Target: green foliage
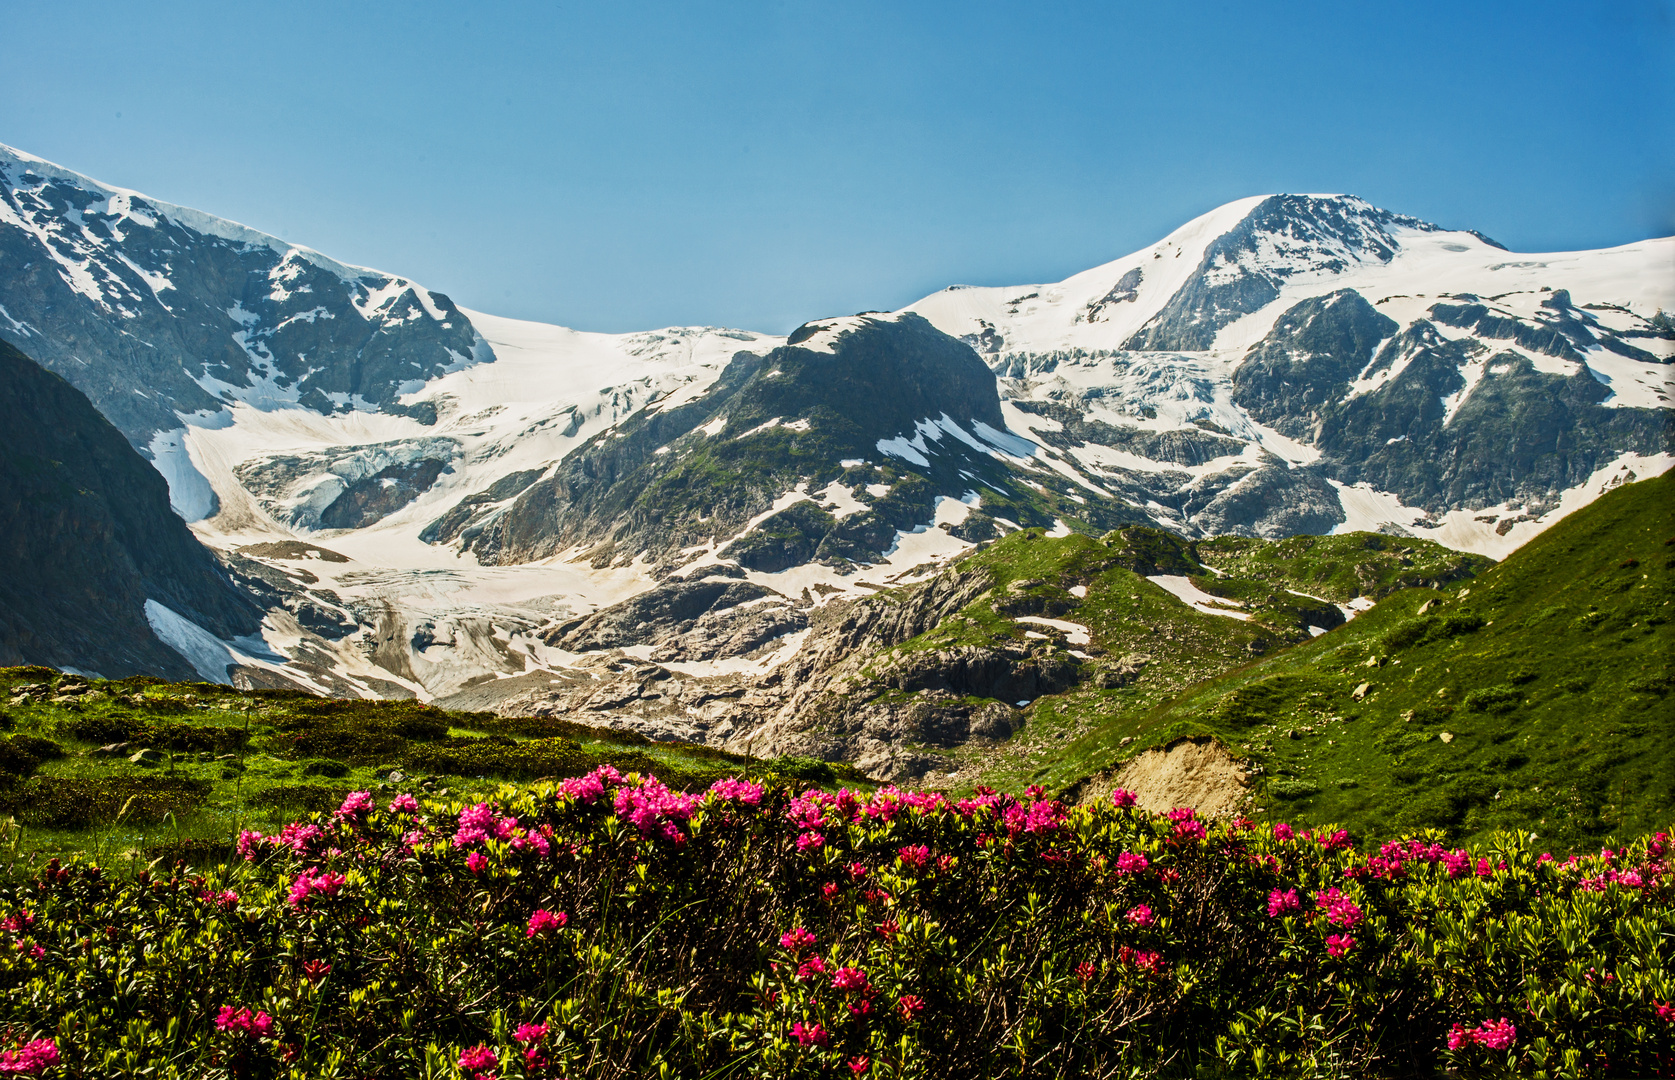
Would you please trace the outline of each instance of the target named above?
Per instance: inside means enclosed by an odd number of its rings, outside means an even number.
[[[492,775],[521,779],[580,775],[595,766],[596,760],[572,740],[561,737],[549,737],[520,742],[504,736],[453,738],[415,747],[408,753],[408,762],[414,769],[465,776]]]
[[[185,816],[200,807],[211,787],[202,781],[156,777],[137,778],[115,777],[84,779],[37,776],[0,797],[0,808],[14,815],[23,825],[62,829],[73,829],[122,821],[132,823],[161,822],[167,815]]]
[[[1275,541],[1241,537],[1224,537],[1196,542],[1194,550],[1199,559],[1227,575],[1267,583],[1344,604],[1362,595],[1376,599],[1409,587],[1439,588],[1480,575],[1494,563],[1483,556],[1453,550],[1433,541],[1363,532],[1332,536],[1298,535]]]
[[[831,764],[815,758],[792,756],[782,756],[770,762],[769,767],[776,772],[788,778],[815,784],[830,784],[836,781],[836,774]]]
[[[702,798],[679,799],[651,778],[601,772],[566,789],[503,794],[479,806],[426,800],[411,811],[378,803],[319,817],[281,843],[246,836],[230,861],[230,844],[166,843],[147,849],[159,867],[125,878],[80,862],[39,866],[0,887],[0,910],[16,916],[0,954],[0,1020],[12,1033],[55,1040],[65,1076],[464,1078],[492,1066],[501,1077],[964,1078],[1308,1076],[1327,1077],[1658,1075],[1675,1052],[1675,1027],[1658,1014],[1675,974],[1675,910],[1667,836],[1639,840],[1606,858],[1548,862],[1522,836],[1500,835],[1474,850],[1448,850],[1427,835],[1371,852],[1328,830],[1315,835],[988,794],[958,805],[925,795],[826,796],[732,784]],[[217,1030],[217,1015],[242,1008],[266,1018],[251,1032]],[[1458,1035],[1495,1024],[1495,1045]]]

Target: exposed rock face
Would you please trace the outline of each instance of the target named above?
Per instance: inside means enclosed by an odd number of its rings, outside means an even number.
[[[1233,228],[1210,244],[1197,271],[1161,311],[1123,345],[1130,350],[1203,350],[1212,347],[1217,332],[1236,318],[1262,308],[1279,297],[1278,286],[1299,273],[1340,272],[1355,262],[1390,262],[1399,246],[1391,230],[1439,231],[1434,225],[1378,209],[1355,197],[1317,198],[1278,194],[1263,201]]]
[[[674,581],[546,632],[543,637],[548,643],[577,653],[636,645],[656,645],[655,659],[666,661],[719,659],[743,655],[807,626],[807,619],[780,594],[749,582],[712,578],[696,582]]]
[[[609,562],[618,548],[654,557],[733,536],[789,489],[813,491],[839,479],[855,489],[886,478],[872,466],[852,463],[883,460],[890,440],[922,440],[930,423],[940,452],[934,462],[907,446],[897,459],[906,475],[893,474],[863,512],[838,517],[813,503],[798,503],[761,522],[726,553],[746,566],[770,572],[814,559],[868,559],[888,548],[898,530],[909,530],[930,520],[937,495],[959,497],[979,477],[1004,475],[1004,469],[976,438],[984,428],[1000,436],[1004,429],[994,377],[968,347],[910,315],[865,317],[808,324],[766,356],[740,352],[706,394],[682,406],[641,412],[572,453],[547,477],[533,484],[467,544],[482,561],[505,563],[540,558],[580,543],[598,544],[599,558]],[[945,436],[938,419],[960,427],[968,442]],[[439,539],[455,525],[451,518],[433,528]]]
[[[0,146],[0,335],[70,381],[137,447],[147,448],[154,434],[181,427],[180,415],[215,411],[233,399],[268,408],[290,403],[327,413],[357,404],[401,412],[397,397],[441,372],[492,358],[492,351],[448,298],[389,275],[347,267],[309,250],[210,216],[118,190]]]
[[[1068,657],[1041,657],[1025,649],[1005,650],[970,647],[957,649],[907,653],[879,670],[878,681],[902,691],[937,690],[960,696],[1027,701],[1043,695],[1062,692],[1075,683],[1081,665]]]
[[[0,451],[0,553],[0,664],[36,663],[92,670],[111,677],[145,673],[178,679],[197,678],[191,665],[157,638],[147,618],[145,604],[152,599],[223,638],[252,633],[260,626],[261,612],[227,580],[214,559],[170,509],[166,483],[77,389],[0,341],[0,429],[7,433]]]
[[[1203,521],[1209,531],[1244,532],[1240,520],[1260,505],[1271,518],[1265,527],[1245,526],[1264,537],[1325,530],[1343,517],[1323,477],[1395,492],[1407,503],[1438,511],[1458,506],[1481,507],[1513,500],[1547,503],[1626,451],[1651,456],[1671,447],[1666,411],[1604,405],[1612,390],[1589,368],[1577,346],[1652,356],[1621,340],[1557,293],[1543,304],[1544,317],[1533,321],[1493,315],[1483,305],[1434,305],[1431,314],[1571,363],[1567,374],[1538,370],[1529,357],[1516,352],[1494,352],[1480,340],[1447,338],[1424,318],[1401,330],[1350,289],[1296,304],[1249,354],[1234,376],[1234,400],[1258,420],[1322,450],[1321,459],[1308,469],[1273,472],[1241,482],[1217,499],[1237,498],[1247,509]],[[1278,483],[1293,488],[1294,495],[1279,498]]]

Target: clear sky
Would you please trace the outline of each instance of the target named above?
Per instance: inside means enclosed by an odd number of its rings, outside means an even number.
[[[898,307],[950,283],[1017,284],[1056,280],[1148,244],[1197,214],[1249,193],[1346,191],[1450,227],[1475,228],[1522,252],[1602,247],[1675,232],[1675,0],[1136,3],[677,0],[673,2],[275,3],[0,0],[0,140],[102,180],[243,222],[348,261],[406,275],[479,310],[606,331],[708,323],[782,332],[812,317]]]

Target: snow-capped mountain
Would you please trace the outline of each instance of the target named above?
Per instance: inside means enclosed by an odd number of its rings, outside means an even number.
[[[1660,472],[1669,465],[1668,412],[1675,333],[1663,310],[1675,306],[1675,239],[1652,240],[1601,251],[1516,256],[1478,233],[1450,231],[1343,196],[1272,196],[1238,201],[1201,216],[1152,247],[1053,284],[989,288],[951,287],[908,307],[979,350],[1000,378],[1010,425],[1059,450],[1087,479],[1149,509],[1159,521],[1185,533],[1278,535],[1365,527],[1411,530],[1456,546],[1500,557],[1573,505],[1595,473]]]
[[[1026,525],[1096,532],[1141,521],[1192,535],[1401,530],[1498,557],[1621,478],[1667,469],[1671,327],[1659,311],[1675,306],[1675,240],[1656,240],[1598,252],[1516,256],[1476,233],[1452,232],[1339,195],[1243,199],[1198,218],[1151,247],[1052,285],[947,289],[898,311],[813,321],[787,337],[707,327],[600,335],[471,312],[405,279],[371,271],[0,148],[0,336],[81,388],[168,479],[174,507],[268,611],[263,649],[185,639],[179,626],[157,629],[208,677],[298,681],[328,691],[492,702],[569,676],[604,656],[650,658],[691,675],[766,672],[796,651],[818,606],[926,576],[988,537]],[[663,626],[657,644],[634,637],[639,624]]]

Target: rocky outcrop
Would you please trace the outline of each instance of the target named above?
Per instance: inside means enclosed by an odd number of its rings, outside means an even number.
[[[262,612],[231,584],[214,559],[170,508],[166,482],[77,389],[0,341],[0,470],[0,565],[0,664],[34,663],[91,670],[113,678],[142,673],[189,680],[199,677],[185,659],[158,639],[147,617],[146,602],[155,601],[222,638],[249,634],[259,629]]]

